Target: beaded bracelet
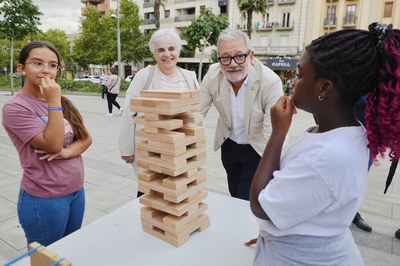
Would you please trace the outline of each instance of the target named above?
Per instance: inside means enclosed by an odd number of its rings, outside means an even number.
[[[57,110],[63,111],[62,110],[64,109],[61,107],[58,106],[54,107],[48,107],[48,111]]]

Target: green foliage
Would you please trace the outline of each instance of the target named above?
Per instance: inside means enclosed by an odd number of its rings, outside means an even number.
[[[217,63],[218,61],[218,53],[216,49],[212,49],[210,55],[210,61],[213,63]]]
[[[64,31],[57,29],[49,29],[48,31],[44,33],[42,32],[37,34],[35,37],[36,40],[48,42],[52,44],[57,50],[59,53],[61,58],[64,63],[69,63],[73,60],[72,59],[70,55],[70,49],[69,44],[66,33]]]
[[[80,37],[75,42],[72,57],[80,66],[87,68],[89,64],[109,65],[114,62],[117,56],[116,41],[116,21],[109,16],[105,16],[101,14],[93,7],[85,8],[85,17],[81,19],[82,27],[82,31]]]
[[[150,36],[143,34],[139,29],[139,27],[143,22],[139,15],[139,6],[130,0],[121,0],[120,19],[121,54],[121,58],[123,62],[133,62],[137,64],[141,62],[145,58],[151,56],[148,46]],[[114,39],[116,41],[116,35]]]
[[[3,67],[7,67],[8,72],[10,72],[10,59],[11,55],[10,53],[11,41],[7,39],[0,39],[0,73],[3,69]],[[27,40],[23,39],[25,40],[14,41],[14,47],[13,59],[14,72],[18,62],[19,52],[22,47],[26,44]],[[3,52],[2,46],[6,47],[6,50]]]
[[[247,34],[251,39],[252,25],[252,18],[253,12],[265,14],[267,10],[268,7],[267,0],[237,0],[238,5],[239,9],[242,13],[246,13],[247,17]]]
[[[85,11],[85,17],[81,19],[82,31],[80,36],[75,42],[72,58],[81,66],[87,68],[89,64],[110,65],[117,60],[117,19],[111,16],[105,16],[101,14],[94,8],[88,7]],[[138,63],[150,54],[148,50],[147,45],[149,38],[141,33],[139,29],[142,21],[139,15],[139,7],[131,0],[121,0],[120,5],[120,26],[121,48],[121,60],[125,62],[133,62]]]
[[[182,28],[182,34],[186,40],[188,45],[189,49],[193,50],[200,47],[203,42],[205,48],[216,44],[220,33],[223,29],[227,28],[229,24],[227,17],[224,15],[217,15],[213,14],[211,8],[202,8],[199,17],[191,22],[191,23],[188,27]]]
[[[3,17],[3,20],[0,20],[0,38],[17,39],[19,40],[30,34],[34,33],[39,32],[38,25],[40,25],[40,20],[39,16],[42,15],[37,6],[33,4],[31,0],[0,0],[0,17]]]

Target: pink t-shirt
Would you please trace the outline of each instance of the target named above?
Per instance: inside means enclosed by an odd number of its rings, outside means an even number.
[[[59,160],[55,159],[51,161],[43,160],[39,160],[40,155],[36,154],[33,147],[28,143],[33,137],[45,130],[47,123],[47,118],[48,114],[47,107],[47,102],[35,98],[23,92],[18,92],[4,105],[2,112],[2,120],[3,126],[11,139],[19,154],[20,162],[23,169],[23,177],[21,181],[21,188],[28,193],[34,196],[46,198],[53,198],[67,195],[77,191],[82,188],[84,177],[84,168],[81,156],[63,160]],[[74,135],[70,123],[64,119],[65,132],[64,141],[64,148],[72,143]]]

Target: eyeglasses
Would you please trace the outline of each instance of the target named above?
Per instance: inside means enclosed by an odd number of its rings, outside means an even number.
[[[48,63],[50,64],[43,63],[39,61],[35,61],[30,63],[24,63],[27,64],[31,64],[34,69],[38,71],[40,71],[44,70],[46,66],[47,66],[50,71],[55,72],[59,71],[60,70],[60,66],[56,63]]]
[[[241,54],[233,56],[224,56],[218,57],[219,62],[224,66],[227,66],[231,64],[232,60],[233,59],[236,63],[237,64],[242,64],[246,62],[246,59],[249,54],[250,54],[250,50],[245,54]]]

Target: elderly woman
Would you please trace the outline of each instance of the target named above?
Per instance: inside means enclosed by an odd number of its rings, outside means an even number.
[[[127,111],[123,113],[119,141],[121,157],[126,163],[132,163],[135,171],[134,159],[135,149],[135,126],[132,118],[136,113],[130,112],[130,99],[133,97],[140,97],[140,90],[199,90],[199,85],[195,73],[181,68],[176,65],[178,60],[181,47],[181,38],[175,29],[161,29],[154,33],[149,43],[149,47],[155,58],[156,62],[156,66],[149,66],[137,72],[127,91],[123,107]],[[143,193],[138,192],[138,197]]]

